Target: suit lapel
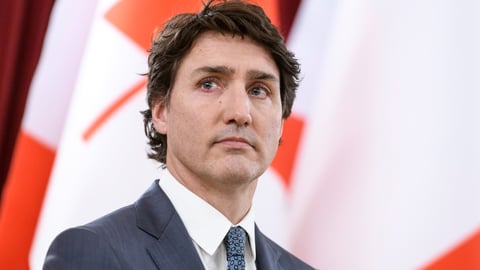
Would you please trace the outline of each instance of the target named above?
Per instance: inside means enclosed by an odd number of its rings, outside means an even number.
[[[256,252],[256,262],[257,270],[279,270],[283,269],[278,262],[281,254],[279,250],[274,248],[270,243],[270,240],[260,231],[255,224],[255,230]]]
[[[152,240],[147,247],[147,252],[154,262],[158,269],[176,269],[180,270],[195,269],[204,269],[203,265],[190,237],[187,232],[185,227],[170,201],[166,195],[159,186],[157,180],[151,186],[135,204],[137,224],[138,228],[151,236]],[[283,269],[279,263],[281,253],[261,231],[255,225],[256,257],[256,262],[257,270],[281,270]]]
[[[204,269],[201,261],[189,235],[188,234],[185,227],[170,201],[166,195],[158,185],[157,179],[142,197],[135,203],[136,209],[137,227],[152,236],[152,241],[147,250],[150,256],[159,269]]]

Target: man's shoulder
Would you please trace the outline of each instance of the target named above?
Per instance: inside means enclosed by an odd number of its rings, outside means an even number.
[[[92,266],[88,269],[118,269],[120,265],[132,265],[131,269],[148,269],[144,267],[148,260],[144,260],[145,254],[145,247],[156,240],[139,227],[139,219],[143,220],[147,217],[138,217],[138,209],[139,200],[145,197],[145,193],[136,202],[118,209],[83,225],[78,226],[71,228],[65,230],[56,237],[51,244],[45,262],[45,269],[78,269],[69,267],[78,267],[84,265]],[[143,267],[132,267],[141,265]]]
[[[135,223],[135,220],[131,221],[129,217],[134,216],[134,211],[131,205],[113,212],[84,225],[71,228],[65,230],[54,239],[49,248],[44,265],[44,269],[80,269],[81,266],[88,266],[89,269],[116,269],[120,267],[122,259],[121,252],[115,247],[120,242],[125,242],[124,231]]]
[[[125,231],[129,231],[137,229],[139,215],[146,215],[151,213],[151,209],[146,209],[154,206],[146,204],[151,204],[150,199],[155,193],[159,193],[156,187],[158,187],[156,180],[135,202],[117,209],[83,225],[75,227],[75,229],[85,230],[102,235],[114,236],[114,234],[121,238]],[[159,201],[155,201],[156,204]]]
[[[125,230],[132,229],[132,227],[136,227],[136,214],[134,203],[129,205],[125,206],[96,219],[90,222],[80,226],[75,227],[78,229],[90,231],[99,234],[110,234],[114,233],[119,230]]]
[[[109,245],[119,241],[123,242],[126,241],[126,236],[131,236],[136,229],[135,212],[133,205],[128,205],[96,219],[86,224],[66,229],[57,236],[53,242],[53,244],[58,243],[75,243],[78,241],[82,241],[82,243],[89,244],[94,246],[100,243],[105,243]]]
[[[151,186],[138,200],[130,204],[114,210],[83,225],[80,225],[66,230],[59,235],[66,238],[71,237],[81,237],[84,235],[94,236],[100,239],[104,239],[108,242],[117,241],[125,241],[126,237],[130,238],[136,234],[138,230],[137,221],[138,214],[137,211],[138,204],[141,199],[145,197],[145,194],[149,192],[152,188]]]

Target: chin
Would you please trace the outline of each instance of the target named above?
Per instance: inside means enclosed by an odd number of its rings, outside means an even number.
[[[221,171],[221,175],[220,178],[227,179],[230,183],[231,181],[240,182],[249,182],[257,179],[265,170],[261,168],[258,164],[253,163],[245,164],[239,163],[234,164],[225,164],[225,165]]]

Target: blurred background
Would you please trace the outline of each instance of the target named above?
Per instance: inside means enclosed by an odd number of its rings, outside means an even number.
[[[256,220],[262,231],[301,258],[320,269],[480,269],[480,2],[473,0],[383,0],[252,0],[262,6],[284,35],[288,46],[302,63],[302,79],[293,113],[285,125],[282,145],[271,167],[261,179],[255,198]],[[40,0],[1,0],[0,5],[0,173],[1,198],[0,211],[0,269],[40,269],[48,246],[55,236],[65,228],[82,224],[136,200],[150,184],[162,174],[159,165],[147,159],[141,111],[145,109],[145,86],[146,58],[153,30],[177,12],[197,12],[202,6],[201,0],[104,0],[92,1]]]

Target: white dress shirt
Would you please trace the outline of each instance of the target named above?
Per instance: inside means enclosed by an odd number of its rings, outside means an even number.
[[[223,270],[227,269],[226,251],[223,241],[231,226],[240,226],[246,231],[248,241],[246,241],[245,256],[246,270],[256,270],[255,260],[256,256],[255,251],[255,231],[254,214],[251,209],[239,224],[232,224],[226,217],[211,205],[189,190],[174,178],[166,168],[162,173],[159,183],[159,185],[169,198],[180,217],[186,228],[206,270]]]

